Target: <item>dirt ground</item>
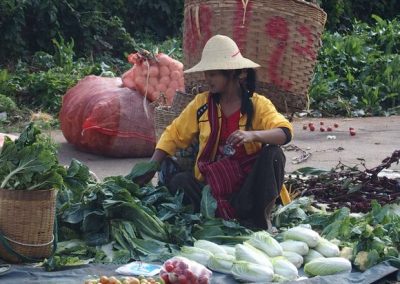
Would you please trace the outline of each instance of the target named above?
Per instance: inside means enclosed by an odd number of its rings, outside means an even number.
[[[351,119],[346,118],[326,119],[295,118],[293,122],[295,130],[294,138],[290,144],[284,148],[287,159],[286,166],[286,171],[289,173],[301,167],[314,167],[328,169],[334,167],[340,162],[350,166],[353,166],[360,163],[360,159],[364,159],[367,167],[371,168],[380,164],[383,159],[391,155],[393,151],[400,148],[400,116],[386,117],[357,118]],[[60,144],[59,155],[60,162],[68,165],[73,157],[88,165],[91,170],[100,178],[116,175],[124,175],[128,173],[135,164],[140,161],[146,161],[147,157],[138,159],[132,158],[119,159],[100,156],[78,151],[72,145],[68,144],[60,131],[54,131],[50,133],[54,140]],[[295,164],[297,158],[302,155],[302,151],[293,151],[297,147],[312,154],[307,160],[301,163]],[[320,132],[320,121],[324,122],[325,128],[329,126],[333,128],[333,132]],[[313,121],[315,127],[315,131],[303,130],[303,125]],[[356,136],[350,136],[349,131],[349,127],[353,127],[356,132]],[[395,165],[393,169],[400,172],[400,165]],[[328,135],[334,135],[337,139],[327,139]],[[338,124],[338,128],[333,127],[334,122]]]

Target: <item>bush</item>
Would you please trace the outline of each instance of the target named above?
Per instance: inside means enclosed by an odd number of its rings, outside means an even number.
[[[370,15],[374,14],[386,19],[391,20],[400,14],[400,2],[396,0],[379,0],[375,1],[365,0],[356,0],[352,1],[344,0],[319,0],[317,1],[328,15],[326,28],[331,31],[345,31],[351,29],[354,20],[365,22],[372,25],[374,22]]]
[[[180,35],[183,16],[183,0],[143,0],[135,1],[121,0],[99,1],[90,0],[50,1],[27,0],[23,1],[11,0],[2,0],[0,4],[0,40],[2,44],[0,51],[0,64],[7,64],[18,58],[27,57],[38,51],[53,53],[52,39],[59,37],[75,42],[75,51],[78,56],[96,56],[100,54],[107,54],[121,59],[125,53],[134,51],[134,37],[139,38],[144,34],[149,34],[154,38],[161,40]]]
[[[311,107],[320,111],[325,115],[344,115],[349,116],[390,114],[400,102],[400,54],[400,36],[397,32],[400,28],[399,20],[387,21],[374,16],[376,23],[372,25],[356,22],[352,27],[353,32],[344,34],[326,32],[323,37],[323,47],[320,52],[319,59],[309,93],[311,101]]]
[[[17,107],[14,101],[10,98],[2,94],[0,94],[0,113],[3,112],[8,112],[6,113],[14,112],[17,108]]]

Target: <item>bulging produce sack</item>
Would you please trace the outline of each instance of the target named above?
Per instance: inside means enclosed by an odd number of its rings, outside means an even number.
[[[63,99],[62,107],[60,113],[61,128],[64,136],[68,142],[74,145],[79,149],[93,153],[114,157],[144,157],[149,156],[153,153],[155,145],[155,134],[153,120],[153,112],[147,101],[143,101],[143,97],[138,92],[122,86],[121,78],[106,78],[91,75],[84,78],[75,86],[67,91]]]
[[[134,66],[122,75],[123,85],[132,89],[136,89],[139,93],[147,98],[152,102],[159,99],[162,95],[165,97],[167,105],[171,105],[176,91],[184,91],[183,64],[162,53],[154,54],[144,51],[142,51],[128,55],[128,61]]]

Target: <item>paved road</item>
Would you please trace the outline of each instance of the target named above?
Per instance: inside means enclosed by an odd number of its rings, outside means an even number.
[[[311,157],[305,162],[298,164],[293,164],[293,159],[301,155],[300,152],[290,151],[288,146],[285,151],[287,157],[286,172],[291,172],[301,167],[308,166],[329,169],[335,166],[340,162],[352,166],[359,163],[359,158],[365,159],[367,168],[376,166],[396,149],[400,149],[400,116],[393,116],[391,117],[380,117],[348,119],[344,118],[332,119],[322,119],[296,118],[293,123],[295,130],[295,136],[293,140],[289,145],[296,146],[311,153]],[[55,141],[60,144],[59,155],[60,162],[68,165],[72,158],[78,159],[86,164],[101,178],[114,175],[126,175],[136,162],[148,160],[146,158],[136,159],[132,158],[120,159],[98,156],[78,151],[71,145],[66,142],[60,131],[53,131],[51,134]],[[323,121],[325,126],[332,126],[336,122],[340,126],[331,132],[319,132],[320,121]],[[303,125],[313,121],[316,130],[312,132],[302,129]],[[355,136],[349,136],[349,127],[353,127],[356,132]],[[335,135],[337,140],[328,140],[326,135]],[[393,168],[400,171],[400,164]]]

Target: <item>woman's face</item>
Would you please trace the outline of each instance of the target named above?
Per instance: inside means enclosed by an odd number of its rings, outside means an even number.
[[[227,87],[229,82],[229,78],[225,75],[224,75],[222,71],[218,70],[209,70],[211,71],[206,71],[204,72],[206,81],[208,83],[209,87],[209,91],[212,93],[221,93],[225,91]]]

